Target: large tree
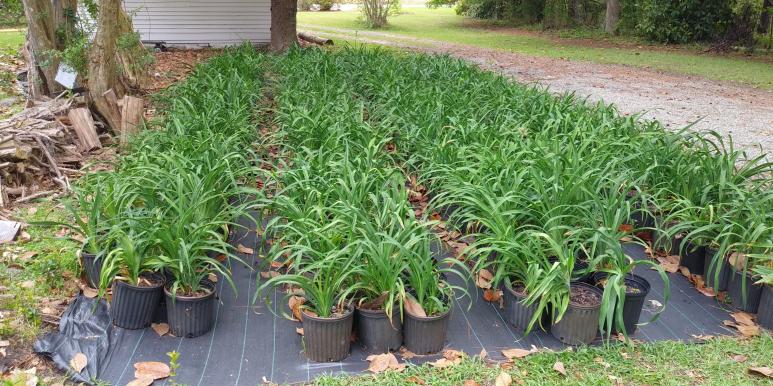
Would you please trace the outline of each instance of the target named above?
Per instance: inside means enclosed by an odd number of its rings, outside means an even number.
[[[621,9],[620,0],[607,0],[606,4],[605,25],[605,31],[611,34],[615,33],[619,22]]]
[[[284,52],[293,44],[297,41],[296,19],[297,7],[297,0],[271,0],[271,47],[274,52]]]

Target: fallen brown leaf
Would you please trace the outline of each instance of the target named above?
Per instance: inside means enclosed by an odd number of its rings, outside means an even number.
[[[553,366],[553,370],[565,376],[567,375],[564,365],[562,362],[558,361]]]
[[[78,353],[70,360],[69,365],[76,373],[79,373],[86,367],[87,363],[87,357],[82,353]]]
[[[481,269],[476,276],[476,284],[479,288],[486,289],[491,289],[491,280],[493,279],[493,275],[489,271],[485,269]]]
[[[679,266],[679,272],[684,276],[689,279],[691,278],[691,274],[688,268],[683,266]]]
[[[748,359],[748,357],[744,355],[736,354],[738,355],[734,355],[730,358],[734,361],[740,363],[746,362]]]
[[[297,329],[296,327],[296,333],[302,336],[304,335],[304,331],[303,328],[298,327]]]
[[[451,361],[461,358],[466,354],[462,351],[451,349],[447,349],[443,351],[443,357]]]
[[[167,378],[170,374],[170,369],[168,365],[164,363],[160,362],[139,362],[134,364],[135,371],[134,376],[138,379],[154,379],[152,380]]]
[[[487,356],[487,350],[484,348],[482,348],[479,354],[479,358],[481,359],[485,359]]]
[[[532,350],[521,349],[519,348],[515,348],[513,349],[506,349],[501,351],[504,356],[510,360],[521,359],[538,351],[533,348]]]
[[[500,299],[502,299],[503,292],[501,290],[491,289],[486,289],[485,291],[484,289],[483,297],[485,301],[490,302],[499,302]]]
[[[98,291],[95,289],[88,287],[84,287],[83,289],[82,287],[83,296],[85,296],[87,298],[94,298],[98,295]]]
[[[414,358],[416,355],[416,354],[408,350],[404,347],[401,347],[399,351],[400,356],[404,359],[407,360]]]
[[[213,283],[217,283],[218,281],[218,277],[217,275],[213,273],[209,273],[208,276],[208,280]]]
[[[277,276],[281,273],[274,271],[262,271],[264,272],[260,272],[260,276],[265,279],[272,278]]]
[[[292,312],[294,319],[298,321],[302,321],[301,307],[305,302],[305,298],[298,296],[293,295],[289,297],[288,301],[288,305]]]
[[[138,378],[129,382],[126,386],[150,386],[152,385],[154,381],[153,379],[145,378]]]
[[[368,370],[374,373],[379,373],[384,371],[391,370],[401,371],[405,368],[405,364],[400,364],[394,354],[390,353],[383,353],[385,354],[371,355],[365,359],[370,363]]]
[[[170,330],[169,324],[165,323],[153,323],[152,322],[151,327],[158,335],[159,336],[163,336],[167,334]]]
[[[426,313],[422,306],[417,302],[414,297],[409,295],[405,297],[404,302],[405,311],[414,316],[421,317],[427,317]]]
[[[768,378],[773,378],[773,369],[769,367],[765,366],[766,367],[753,367],[748,369],[748,372],[751,374],[764,376]]]
[[[453,360],[449,360],[445,358],[441,358],[433,362],[429,362],[430,365],[437,368],[445,368],[457,365],[462,362],[462,358],[458,358]]]
[[[238,252],[244,254],[252,255],[254,253],[254,249],[252,248],[247,247],[241,244],[238,244],[237,249]]]
[[[755,326],[756,324],[754,321],[754,317],[750,314],[746,312],[740,311],[730,314],[730,315],[738,324],[750,326]]]
[[[495,382],[495,386],[507,386],[511,385],[512,381],[512,377],[506,372],[500,372],[500,374],[496,377]]]

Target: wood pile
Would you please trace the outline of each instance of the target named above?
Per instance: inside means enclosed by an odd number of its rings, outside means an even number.
[[[107,133],[106,126],[86,107],[82,97],[66,98],[59,97],[35,102],[28,108],[8,119],[0,121],[0,207],[7,207],[12,203],[19,203],[54,194],[61,190],[69,191],[71,179],[84,173],[80,170],[90,153],[96,153],[105,145],[113,144],[113,137]],[[114,133],[124,144],[129,133],[135,133],[143,118],[144,104],[142,98],[128,97],[121,100],[115,100],[115,111],[123,125]],[[129,107],[123,108],[124,101]]]

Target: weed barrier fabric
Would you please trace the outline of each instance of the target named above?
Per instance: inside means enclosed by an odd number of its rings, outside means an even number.
[[[307,360],[302,351],[302,337],[295,332],[301,324],[284,317],[289,311],[284,293],[278,290],[263,294],[272,302],[268,304],[261,299],[251,304],[259,272],[268,270],[257,257],[261,244],[251,226],[249,231],[243,229],[235,231],[231,238],[232,245],[240,244],[255,249],[255,256],[241,255],[244,260],[253,263],[253,270],[238,265],[234,267],[233,276],[238,295],[222,280],[218,281],[219,301],[216,310],[216,324],[212,331],[198,338],[186,339],[170,336],[159,337],[152,329],[136,330],[112,329],[109,359],[99,372],[99,378],[114,385],[124,385],[133,379],[133,363],[145,361],[168,361],[167,352],[178,351],[180,356],[175,382],[188,385],[254,385],[268,381],[281,384],[307,382],[322,374],[361,374],[368,368],[367,355],[357,342],[353,342],[350,356],[341,362],[317,363]],[[485,347],[489,359],[505,361],[500,351],[509,348],[548,348],[560,351],[566,347],[546,332],[536,331],[525,337],[504,321],[504,314],[497,305],[483,301],[482,292],[469,283],[468,288],[474,299],[464,299],[453,306],[446,347],[461,350],[470,355],[477,355]],[[671,274],[671,298],[666,310],[656,322],[640,327],[632,337],[642,341],[675,340],[692,341],[699,335],[730,335],[731,331],[722,326],[722,321],[729,318],[728,311],[713,299],[702,295],[680,274]],[[663,303],[663,285],[656,270],[637,269],[637,274],[646,278],[652,285],[640,321],[647,322],[656,310],[652,300]],[[441,355],[419,356],[406,360],[397,354],[398,361],[416,364],[436,360]],[[641,248],[628,246],[627,251],[633,258],[646,258]],[[170,385],[171,380],[157,381],[156,385]],[[436,250],[438,257],[446,253],[441,250]]]
[[[109,340],[112,332],[112,326],[107,303],[103,300],[86,298],[80,294],[62,315],[58,333],[48,333],[35,342],[33,350],[37,353],[50,357],[59,369],[67,373],[73,381],[91,384],[106,366],[105,360],[109,352],[110,346]],[[78,353],[84,354],[87,359],[86,367],[79,373],[74,372],[69,363]]]

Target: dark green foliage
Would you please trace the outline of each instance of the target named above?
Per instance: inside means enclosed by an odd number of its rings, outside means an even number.
[[[726,0],[707,0],[703,1],[685,0],[638,0],[636,5],[638,20],[636,24],[636,31],[651,40],[666,43],[685,43],[695,41],[708,41],[718,38],[726,31],[732,17],[731,2]]]

